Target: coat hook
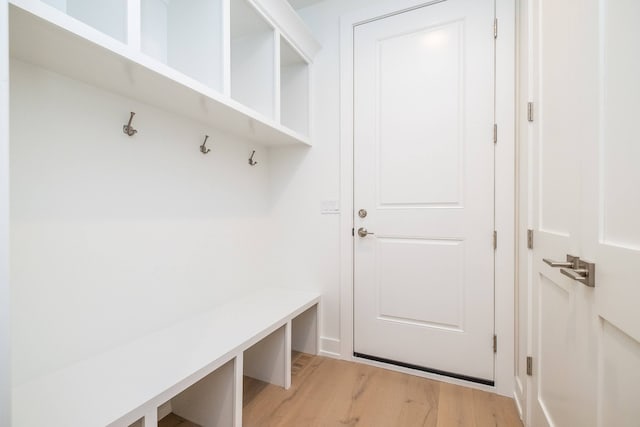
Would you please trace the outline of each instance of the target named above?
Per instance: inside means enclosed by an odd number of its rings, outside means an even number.
[[[258,162],[253,160],[253,158],[255,154],[255,150],[253,150],[251,155],[249,159],[248,160],[249,165],[253,166],[257,165]]]
[[[131,137],[137,133],[137,130],[132,127],[131,125],[135,112],[131,112],[130,118],[128,124],[124,125],[123,126],[123,132],[129,136]]]
[[[205,135],[205,138],[203,143],[200,147],[200,150],[202,154],[206,154],[210,152],[211,150],[207,148],[206,147],[206,143],[209,137],[208,135]]]

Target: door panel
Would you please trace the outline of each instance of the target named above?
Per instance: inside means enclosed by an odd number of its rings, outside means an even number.
[[[492,141],[494,93],[494,42],[491,31],[494,17],[494,0],[448,0],[357,26],[354,35],[355,50],[354,73],[354,202],[356,210],[367,209],[366,217],[354,216],[355,229],[363,227],[376,234],[355,238],[354,277],[354,347],[355,353],[488,381],[493,381],[493,303],[494,145]]]
[[[379,318],[391,321],[402,322],[409,324],[443,328],[459,331],[464,331],[462,311],[464,274],[464,243],[460,241],[411,239],[392,239],[378,238],[378,255],[380,259],[378,266]],[[425,281],[424,277],[429,277],[430,281]],[[431,297],[438,294],[438,298]]]
[[[600,365],[602,382],[600,386],[599,397],[602,407],[599,422],[599,426],[621,426],[632,425],[640,419],[640,411],[638,407],[638,398],[640,394],[640,342],[634,338],[628,335],[605,320],[602,326],[602,360]]]
[[[602,316],[640,342],[640,322],[637,303],[640,299],[640,286],[637,285],[640,275],[640,170],[638,163],[640,156],[640,145],[637,134],[637,119],[640,115],[640,83],[638,79],[640,72],[640,2],[629,0],[601,0],[601,5],[600,72],[601,101],[600,136],[597,150],[601,157],[590,166],[599,172],[592,185],[600,191],[594,191],[593,200],[599,199],[595,212],[599,212],[598,225],[599,231],[592,244],[598,260],[598,278],[601,285],[596,289],[599,309]]]
[[[533,380],[531,417],[533,426],[593,426],[596,421],[596,392],[597,380],[593,373],[597,365],[597,355],[593,290],[561,274],[560,269],[549,266],[543,258],[565,262],[567,254],[586,257],[582,250],[585,224],[583,217],[583,157],[586,147],[597,137],[597,88],[593,70],[597,68],[597,55],[594,47],[593,23],[597,21],[596,8],[586,6],[579,0],[564,1],[538,0],[535,4],[535,76],[537,86],[538,118],[534,123],[537,133],[534,143],[534,214],[536,229],[534,249],[533,350],[535,363]]]
[[[534,240],[533,327],[533,356],[535,361],[532,388],[531,418],[533,426],[627,426],[636,425],[640,415],[637,399],[640,392],[640,319],[638,312],[640,265],[640,175],[636,164],[640,151],[633,120],[640,115],[640,84],[637,78],[640,73],[640,2],[601,0],[555,2],[551,0],[533,0],[534,92],[540,110],[534,125],[533,151],[534,215],[537,229]],[[549,266],[543,258],[563,261],[567,253],[595,263],[595,289],[560,274],[560,269]]]
[[[461,205],[463,113],[461,97],[463,93],[462,21],[455,21],[379,40],[377,44],[377,86],[374,90],[379,98],[377,115],[379,160],[379,206],[452,205]],[[416,181],[416,176],[425,180],[421,183]],[[429,185],[437,181],[441,185]]]

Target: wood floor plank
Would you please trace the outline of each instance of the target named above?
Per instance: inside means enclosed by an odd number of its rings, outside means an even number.
[[[494,394],[478,390],[473,390],[474,408],[474,412],[476,415],[476,424],[479,426],[519,426],[521,425],[515,405],[512,399]]]
[[[483,427],[522,427],[514,402],[510,399],[489,393],[378,368],[362,364],[309,355],[295,354],[292,361],[292,387],[288,390],[256,380],[245,378],[243,421],[244,427],[287,427],[340,426],[387,427],[402,426],[451,427],[460,426]]]
[[[171,413],[158,422],[158,427],[201,427],[189,421],[172,413]]]
[[[446,383],[441,383],[438,410],[438,420],[437,427],[476,427],[475,415],[473,397],[473,390],[468,388]]]

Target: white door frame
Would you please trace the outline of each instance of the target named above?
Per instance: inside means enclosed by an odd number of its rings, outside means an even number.
[[[496,118],[498,125],[498,140],[495,153],[495,222],[498,233],[498,245],[495,258],[495,332],[498,337],[498,351],[495,358],[495,386],[491,387],[418,371],[410,371],[404,368],[393,368],[400,371],[409,372],[425,377],[492,391],[512,398],[514,391],[514,342],[515,236],[515,171],[515,32],[516,2],[508,0],[496,0],[496,16],[498,20],[498,35],[496,42]],[[351,233],[353,225],[353,187],[354,183],[353,150],[353,36],[354,26],[376,19],[442,0],[401,0],[377,5],[341,17],[340,40],[340,190],[341,230],[340,249],[340,354],[343,359],[353,360],[353,260],[354,242]]]
[[[0,52],[0,425],[11,425],[11,404],[10,357],[10,301],[9,278],[9,129],[9,59],[8,36],[8,1],[0,0]]]

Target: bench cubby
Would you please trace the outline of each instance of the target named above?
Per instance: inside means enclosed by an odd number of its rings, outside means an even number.
[[[158,421],[171,413],[203,427],[216,426],[230,426],[234,424],[235,372],[237,360],[233,359],[209,374],[158,408]]]

